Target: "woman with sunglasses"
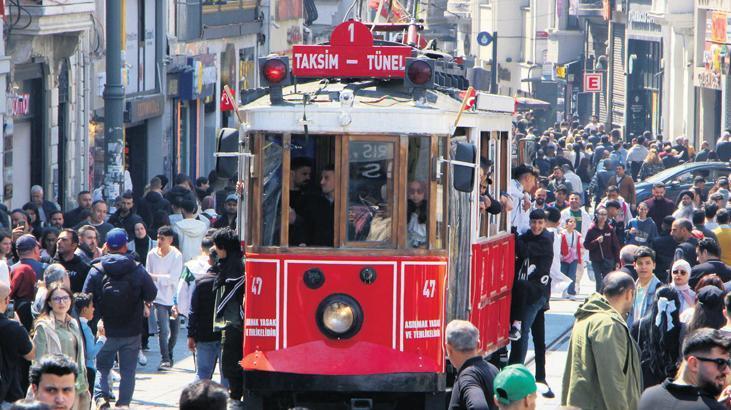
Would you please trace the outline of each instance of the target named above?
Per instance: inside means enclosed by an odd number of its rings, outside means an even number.
[[[679,312],[681,315],[687,310],[693,308],[696,302],[696,294],[689,284],[689,280],[691,269],[690,265],[687,261],[680,259],[675,261],[671,269],[672,282],[671,286],[678,291],[680,303]]]
[[[83,336],[78,323],[69,313],[73,303],[73,296],[70,290],[61,283],[57,282],[50,285],[43,308],[34,325],[33,342],[36,348],[36,359],[39,360],[46,355],[59,354],[64,354],[77,363],[86,363]],[[85,368],[81,366],[77,375],[76,384],[77,398],[74,406],[74,410],[89,410],[91,406],[91,400]]]

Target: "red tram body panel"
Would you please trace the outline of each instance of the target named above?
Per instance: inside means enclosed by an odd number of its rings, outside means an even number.
[[[445,325],[446,280],[448,263],[445,257],[323,257],[319,255],[248,254],[246,262],[247,284],[245,303],[246,319],[244,331],[244,358],[242,363],[245,370],[324,375],[363,375],[399,372],[417,372],[443,373],[445,361],[442,330]],[[358,302],[363,313],[363,321],[359,332],[351,338],[343,340],[324,339],[316,320],[318,305],[329,296],[335,294],[348,294]],[[325,279],[320,288],[312,289],[305,285],[303,278],[308,269],[321,269]],[[359,276],[364,267],[374,269],[376,276],[372,283],[365,283]]]
[[[472,246],[471,309],[470,321],[480,330],[481,346],[486,352],[491,352],[509,344],[508,336],[510,325],[510,317],[511,291],[514,279],[514,271],[515,239],[512,234],[507,234],[477,243]]]

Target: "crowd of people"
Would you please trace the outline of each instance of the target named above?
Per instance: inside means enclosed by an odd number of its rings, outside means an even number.
[[[589,295],[576,312],[562,386],[561,405],[579,408],[730,408],[727,378],[730,372],[731,318],[731,241],[729,175],[713,176],[700,172],[693,176],[692,187],[671,199],[663,181],[654,181],[650,198],[637,200],[636,183],[664,170],[690,161],[728,161],[731,151],[730,133],[725,132],[714,149],[705,141],[697,152],[683,136],[670,143],[649,132],[624,138],[619,130],[607,131],[594,117],[587,126],[564,122],[539,135],[526,120],[517,122],[516,135],[524,154],[519,165],[514,168],[507,194],[510,221],[517,236],[517,261],[511,316],[509,364],[523,364],[530,336],[535,346],[536,380],[547,386],[543,396],[555,396],[545,380],[545,318],[551,295],[575,300],[585,274],[594,282],[593,289],[582,289]]]
[[[143,195],[137,197],[129,191],[119,195],[109,215],[107,202],[84,190],[77,195],[77,207],[65,211],[45,196],[41,187],[33,186],[30,202],[18,209],[0,211],[0,283],[0,408],[34,408],[34,403],[44,403],[52,408],[80,410],[129,407],[134,395],[137,366],[147,366],[151,337],[158,337],[160,351],[159,371],[166,372],[175,366],[174,350],[183,321],[187,324],[187,347],[196,354],[196,381],[210,381],[218,363],[221,375],[220,384],[192,388],[189,401],[195,401],[195,394],[216,395],[225,388],[225,400],[235,408],[243,408],[243,373],[238,364],[242,357],[242,310],[244,274],[241,244],[235,229],[239,194],[233,186],[214,193],[204,177],[194,181],[183,174],[176,176],[172,184],[163,176],[153,177]]]

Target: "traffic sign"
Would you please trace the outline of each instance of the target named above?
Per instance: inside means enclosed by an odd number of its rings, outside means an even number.
[[[477,34],[477,43],[482,46],[486,46],[492,43],[493,39],[493,36],[488,32],[484,31]]]
[[[354,20],[349,20],[339,25],[334,29],[328,45],[294,45],[292,51],[293,59],[292,74],[296,77],[387,78],[403,78],[405,74],[405,63],[407,58],[412,56],[412,48],[407,46],[373,46],[373,36],[369,28],[362,23]]]
[[[602,92],[602,82],[603,84],[602,77],[603,77],[602,73],[584,73],[583,92]]]
[[[556,75],[558,78],[565,79],[566,77],[566,66],[564,65],[557,65],[555,69]]]

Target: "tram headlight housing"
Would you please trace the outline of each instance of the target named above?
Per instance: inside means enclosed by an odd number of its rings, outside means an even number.
[[[316,321],[322,333],[328,337],[334,339],[347,339],[357,334],[361,327],[363,320],[363,312],[358,302],[350,296],[343,294],[333,294],[324,299],[319,305],[316,314]]]

